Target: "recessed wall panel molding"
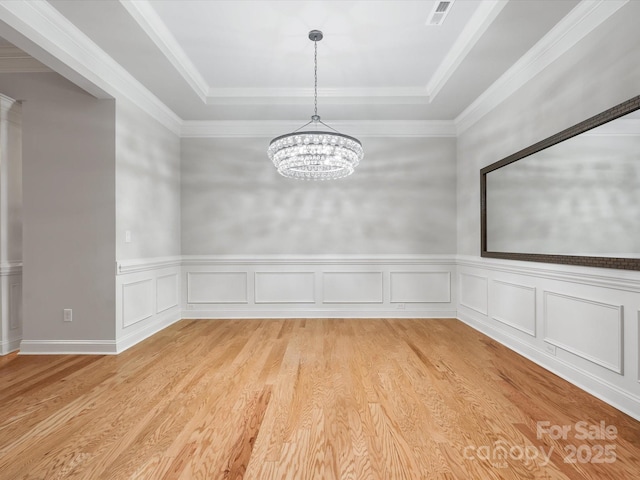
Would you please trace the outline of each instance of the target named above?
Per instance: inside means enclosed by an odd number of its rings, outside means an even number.
[[[544,340],[560,348],[619,374],[623,374],[623,306],[603,303],[583,298],[545,291],[544,296]]]
[[[390,303],[446,303],[451,301],[450,272],[390,272]]]
[[[123,329],[150,317],[154,314],[153,303],[153,284],[152,279],[146,279],[144,280],[128,283],[122,285],[122,307]]]
[[[255,303],[315,303],[315,272],[255,272]]]
[[[499,280],[492,280],[489,295],[489,304],[491,307],[491,318],[502,323],[535,337],[536,333],[536,288],[532,287]]]
[[[488,315],[488,277],[465,273],[460,273],[459,278],[459,291],[460,305],[464,306],[484,315]]]
[[[181,273],[179,263],[175,265],[168,265],[163,261],[156,259],[133,259],[126,262],[117,262],[125,266],[122,270],[118,269],[116,280],[118,286],[116,298],[117,309],[116,314],[117,318],[116,339],[113,353],[121,352],[177,321],[182,318],[181,299]]]
[[[163,275],[156,278],[156,313],[160,313],[171,308],[179,305],[178,280],[178,273],[171,273],[173,274]]]
[[[383,274],[380,270],[379,272],[324,272],[323,277],[323,303],[383,303],[384,299],[383,288]]]
[[[247,282],[247,272],[188,272],[187,277],[187,303],[191,303],[195,304],[200,303],[212,304],[221,303],[248,303]]]
[[[401,318],[455,318],[455,286],[451,285],[451,272],[455,270],[455,257],[446,255],[345,255],[250,255],[186,256],[182,265],[181,291],[182,318],[236,318],[293,317],[316,318],[332,317]],[[207,290],[213,281],[211,275],[215,275],[228,287],[225,275],[242,281],[235,290],[242,302],[214,302]],[[222,298],[229,300],[230,293]]]

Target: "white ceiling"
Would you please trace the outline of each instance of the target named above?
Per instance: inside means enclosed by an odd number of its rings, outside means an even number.
[[[455,0],[443,26],[426,25],[436,1],[359,1],[89,0],[48,0],[52,6],[184,120],[306,120],[313,112],[313,43],[306,37],[310,29],[321,29],[326,37],[318,44],[319,80],[319,112],[325,120],[453,120],[577,5],[579,0],[508,0]]]
[[[41,72],[51,68],[99,98],[126,96],[178,134],[189,135],[212,133],[242,135],[249,127],[254,134],[268,134],[268,130],[305,123],[313,112],[313,44],[307,36],[310,29],[321,29],[326,37],[318,44],[319,78],[319,112],[324,121],[374,132],[390,126],[405,134],[409,126],[417,133],[452,131],[465,129],[620,8],[627,0],[454,0],[443,26],[429,26],[426,21],[438,2],[431,0],[306,1],[230,0],[52,0],[24,1],[0,0],[0,38],[0,55],[0,73],[24,71]]]

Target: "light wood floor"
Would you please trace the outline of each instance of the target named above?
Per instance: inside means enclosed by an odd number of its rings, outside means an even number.
[[[318,479],[597,479],[628,480],[640,478],[640,423],[623,414],[455,320],[183,320],[118,356],[0,356],[0,479],[30,479]],[[578,439],[580,431],[599,426],[616,427],[615,439]],[[537,422],[548,422],[547,427],[571,427],[566,439],[554,439],[554,429],[538,432]]]

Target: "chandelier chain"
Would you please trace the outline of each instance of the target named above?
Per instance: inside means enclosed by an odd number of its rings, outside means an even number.
[[[317,71],[317,40],[314,40],[314,114],[316,117],[318,113],[317,102],[317,84],[318,80]]]
[[[332,127],[321,121],[318,111],[318,49],[317,42],[323,38],[322,32],[318,30],[313,30],[309,32],[308,38],[314,42],[314,114],[309,122],[290,133],[274,138],[270,143],[267,153],[279,173],[286,177],[304,180],[328,180],[341,178],[352,174],[362,159],[364,154],[361,143],[358,139],[342,134]],[[305,129],[312,123],[313,127],[310,131]]]

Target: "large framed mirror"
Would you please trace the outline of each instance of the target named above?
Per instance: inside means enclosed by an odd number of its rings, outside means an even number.
[[[481,170],[481,253],[483,257],[635,270],[640,270],[640,95],[486,167]]]

